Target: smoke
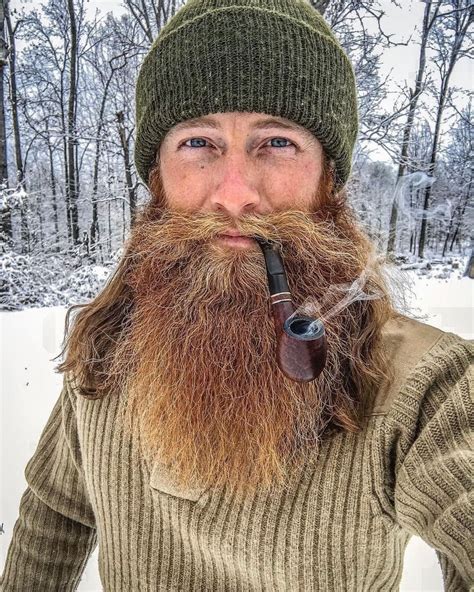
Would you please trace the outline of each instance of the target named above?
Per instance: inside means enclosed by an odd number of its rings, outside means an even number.
[[[452,203],[448,198],[444,204],[439,204],[434,208],[429,210],[425,210],[412,202],[416,200],[416,194],[433,185],[437,177],[431,176],[422,171],[418,171],[413,173],[400,177],[397,182],[395,189],[394,201],[397,207],[399,215],[408,219],[409,224],[415,223],[423,218],[432,220],[449,221],[452,215]]]
[[[314,298],[307,298],[295,311],[291,316],[290,319],[297,316],[303,316],[315,319],[314,323],[310,324],[307,329],[308,333],[317,330],[317,323],[322,322],[323,324],[332,317],[336,315],[356,301],[364,301],[377,299],[383,297],[382,293],[369,286],[368,281],[372,274],[377,262],[378,265],[377,256],[374,252],[370,257],[365,268],[360,275],[351,283],[345,283],[335,284],[331,286],[322,300],[318,301]]]

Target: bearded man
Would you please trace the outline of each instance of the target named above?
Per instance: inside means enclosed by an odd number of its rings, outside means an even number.
[[[473,418],[471,342],[398,313],[376,248],[356,222],[345,191],[357,129],[356,90],[352,66],[323,18],[304,0],[191,0],[165,25],[142,65],[137,84],[136,166],[151,196],[132,229],[121,261],[102,293],[79,309],[67,340],[64,387],[26,471],[28,487],[22,499],[2,582],[2,590],[75,590],[92,549],[99,543],[99,571],[105,591],[322,591],[385,592],[398,590],[407,541],[416,533],[437,551],[447,591],[467,591],[474,580],[472,560],[472,450],[469,438]],[[278,326],[274,321],[276,299],[270,300],[264,244],[273,245],[283,261],[293,304],[323,327],[328,350],[312,380],[301,380],[284,372],[277,358]]]

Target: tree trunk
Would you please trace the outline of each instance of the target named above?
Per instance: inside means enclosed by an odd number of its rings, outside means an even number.
[[[5,0],[5,21],[7,26],[9,50],[9,89],[11,109],[12,124],[14,140],[14,147],[16,170],[16,184],[18,188],[26,191],[26,184],[24,177],[24,168],[21,149],[20,130],[18,115],[18,98],[16,76],[16,56],[15,35],[10,16],[8,0]],[[28,235],[28,204],[22,201],[19,210],[20,218],[21,240],[21,252],[29,252],[30,248],[30,241]],[[26,199],[26,193],[25,191],[24,196]]]
[[[49,120],[50,119],[46,118],[45,127],[46,125],[47,145],[48,153],[49,157],[50,177],[51,189],[52,197],[53,219],[55,231],[56,241],[54,245],[54,251],[59,252],[60,248],[59,246],[60,240],[59,233],[58,204],[56,182],[54,171],[54,166],[53,151],[50,140],[49,129]]]
[[[92,218],[90,230],[90,246],[92,258],[97,261],[97,251],[96,249],[99,238],[98,207],[97,199],[100,156],[101,137],[103,126],[103,121],[108,95],[108,90],[115,70],[112,69],[106,83],[102,97],[98,120],[98,124],[96,134],[96,143],[93,176],[92,203]]]
[[[330,2],[330,0],[311,0],[311,5],[323,15],[324,15],[325,12]]]
[[[440,131],[446,96],[446,87],[444,87],[441,93],[437,113],[435,129],[434,133],[429,166],[427,172],[429,176],[433,175],[436,163]],[[431,193],[431,184],[428,184],[422,193],[422,196],[424,193],[423,204],[423,213],[421,223],[418,251],[418,256],[423,259],[427,224],[427,215]]]
[[[5,41],[4,26],[4,9],[3,2],[0,2],[0,186],[7,190],[8,186],[7,142],[6,137],[5,103],[4,84],[4,69],[7,64],[7,50]],[[11,211],[9,204],[5,202],[0,212],[0,241],[5,247],[10,248],[13,246],[13,237]]]
[[[110,196],[107,203],[108,209],[108,255],[110,255],[112,251],[112,241],[111,220],[111,205],[110,198],[111,200]]]
[[[0,4],[0,184],[4,184],[8,185],[7,149],[5,110],[4,83],[4,68],[7,64],[8,54],[5,39],[5,33],[4,29],[5,15],[3,0]]]
[[[465,202],[464,202],[462,210],[459,216],[451,242],[449,251],[452,251],[454,243],[457,239],[458,234],[466,209],[471,197],[472,177],[469,184]]]
[[[448,242],[452,228],[453,225],[454,215],[453,215],[450,220],[448,228],[446,232],[445,239],[443,244],[442,257],[444,258],[446,254]]]
[[[429,166],[427,174],[432,176],[436,166],[439,138],[443,114],[448,94],[450,78],[454,67],[460,56],[461,48],[468,28],[472,20],[474,12],[474,8],[468,7],[464,13],[459,12],[457,16],[455,33],[453,42],[448,55],[445,57],[448,61],[447,67],[445,71],[441,73],[441,85],[438,103],[435,129],[433,139]],[[429,208],[429,204],[431,195],[431,183],[424,190],[423,213],[419,239],[418,256],[424,258],[424,252],[426,229],[427,225],[426,214]]]
[[[396,183],[397,184],[404,175],[408,164],[408,154],[409,150],[411,133],[419,97],[422,91],[423,82],[426,63],[426,50],[429,33],[437,16],[441,4],[435,5],[433,14],[431,16],[432,0],[426,0],[423,21],[417,76],[414,89],[410,89],[409,109],[407,119],[403,131],[403,137]],[[392,204],[389,226],[389,235],[387,249],[387,253],[393,253],[395,246],[397,228],[398,208],[395,199]]]
[[[10,98],[12,114],[12,124],[14,136],[16,166],[17,170],[17,181],[19,185],[23,185],[24,179],[24,173],[20,137],[20,129],[18,115],[18,102],[16,76],[16,55],[15,38],[9,13],[8,1],[6,4],[6,14],[5,14],[9,40],[9,63],[10,85]]]
[[[67,0],[67,4],[70,24],[70,57],[69,78],[70,82],[69,87],[68,110],[67,118],[68,124],[67,149],[68,175],[68,188],[70,217],[73,245],[79,245],[80,241],[79,236],[78,211],[78,184],[76,163],[77,143],[76,117],[77,93],[77,58],[78,50],[77,29],[74,2],[74,0]]]
[[[40,195],[41,197],[41,193],[39,190],[37,194],[38,196],[36,200],[36,206],[39,223],[39,245],[41,252],[44,252],[44,248],[43,231],[44,227],[43,223],[42,202]]]
[[[134,225],[136,214],[136,189],[134,185],[131,170],[130,147],[130,142],[124,122],[124,115],[123,111],[117,112],[118,129],[122,148],[125,168],[125,179],[128,193],[130,216],[130,226]]]
[[[125,203],[126,202],[122,201],[122,243],[125,243],[126,237],[126,218],[125,207]]]

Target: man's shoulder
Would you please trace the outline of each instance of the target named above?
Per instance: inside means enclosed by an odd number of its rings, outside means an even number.
[[[400,314],[386,322],[382,329],[382,340],[393,374],[393,379],[390,385],[384,380],[377,393],[371,414],[383,414],[387,412],[392,402],[409,375],[425,354],[433,348],[442,338],[449,333],[422,321]]]
[[[429,324],[402,314],[400,314],[386,322],[382,329],[383,342],[387,352],[393,356],[403,366],[410,369],[420,358],[422,354],[436,344],[447,332]]]

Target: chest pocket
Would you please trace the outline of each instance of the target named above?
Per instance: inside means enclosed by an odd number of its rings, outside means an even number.
[[[167,466],[157,461],[155,461],[152,468],[150,478],[150,487],[168,495],[192,501],[198,501],[207,489],[198,487],[194,488],[188,487],[184,488],[177,483],[173,477]]]

